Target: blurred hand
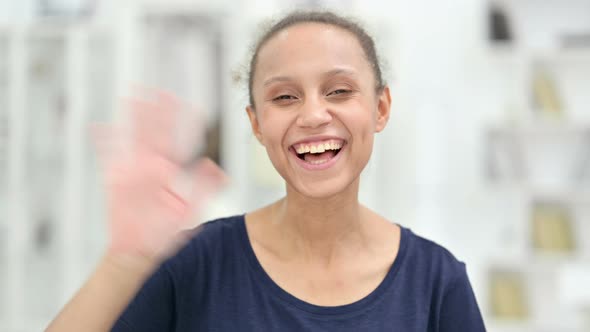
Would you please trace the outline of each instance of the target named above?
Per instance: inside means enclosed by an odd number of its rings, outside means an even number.
[[[158,91],[149,98],[134,98],[127,101],[130,117],[128,126],[101,125],[94,128],[95,141],[99,152],[99,157],[105,173],[110,239],[109,252],[135,257],[146,258],[156,263],[173,254],[186,239],[186,232],[181,232],[194,226],[194,219],[205,200],[220,189],[226,178],[220,168],[208,159],[202,159],[190,170],[184,169],[182,163],[188,159],[186,145],[199,146],[198,142],[178,142],[179,131],[192,126],[197,132],[191,137],[202,137],[202,124],[189,124],[179,121],[183,107],[179,100],[169,93]]]

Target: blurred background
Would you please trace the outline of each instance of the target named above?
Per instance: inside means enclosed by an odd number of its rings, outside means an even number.
[[[437,1],[285,0],[120,0],[0,0],[0,331],[40,331],[91,272],[105,245],[104,192],[88,130],[89,123],[115,120],[121,113],[120,97],[132,94],[135,83],[168,89],[207,114],[203,118],[208,128],[206,152],[221,164],[232,179],[231,185],[208,206],[205,219],[246,212],[282,196],[285,187],[251,133],[244,109],[248,101],[245,76],[250,49],[261,23],[293,8],[328,8],[359,17],[377,40],[394,100],[389,127],[378,136],[372,159],[362,177],[361,200],[379,213],[450,249],[461,260],[465,262],[489,331],[590,331],[590,0],[441,0]]]

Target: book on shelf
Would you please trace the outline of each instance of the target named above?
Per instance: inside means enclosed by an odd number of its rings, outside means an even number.
[[[490,271],[489,291],[490,305],[493,317],[497,319],[524,320],[528,318],[529,314],[529,308],[523,273],[517,270],[503,269],[496,268]]]
[[[534,108],[540,110],[542,114],[539,115],[546,115],[554,117],[561,117],[564,115],[562,99],[557,88],[557,84],[554,76],[542,65],[536,64],[534,67],[532,75],[532,98]]]
[[[535,250],[545,252],[568,253],[575,250],[575,245],[572,227],[572,219],[568,207],[564,204],[557,202],[533,202],[531,221],[532,223],[531,232],[533,247]]]
[[[510,21],[506,9],[496,3],[492,3],[489,7],[488,12],[488,38],[494,43],[510,43],[513,39],[513,35]]]

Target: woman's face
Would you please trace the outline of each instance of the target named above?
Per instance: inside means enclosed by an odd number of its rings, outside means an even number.
[[[267,150],[271,162],[290,187],[306,197],[329,197],[344,191],[357,181],[372,152],[374,133],[382,130],[387,122],[390,104],[389,89],[377,93],[373,71],[357,39],[350,32],[330,25],[314,23],[304,23],[289,27],[271,38],[259,51],[252,88],[256,109],[247,109],[254,133]]]

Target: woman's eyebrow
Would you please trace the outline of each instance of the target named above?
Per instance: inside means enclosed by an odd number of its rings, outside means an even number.
[[[294,80],[290,77],[286,76],[276,76],[268,79],[263,82],[263,86],[265,86],[265,87],[273,83],[278,82],[286,82]]]
[[[337,68],[325,72],[320,75],[323,77],[330,77],[339,75],[343,75],[355,77],[356,76],[356,72],[350,69],[344,68]],[[267,79],[263,82],[263,86],[267,86],[272,84],[276,82],[287,82],[295,80],[292,77],[288,76],[275,76]]]
[[[321,75],[324,77],[330,77],[340,75],[352,76],[352,77],[356,76],[356,74],[353,70],[345,68],[337,68],[326,72]]]

